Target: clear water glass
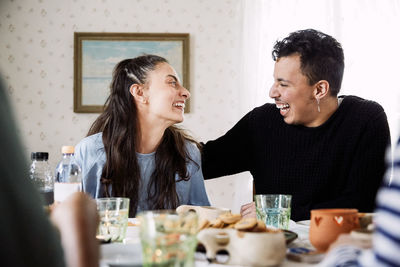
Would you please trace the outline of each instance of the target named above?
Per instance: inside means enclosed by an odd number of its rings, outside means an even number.
[[[177,213],[173,210],[162,210],[158,211],[148,211],[138,214],[138,218],[140,222],[140,234],[142,249],[143,266],[155,266],[188,267],[194,267],[194,255],[197,244],[197,240],[196,236],[198,228],[198,218],[196,212]]]
[[[111,240],[111,242],[121,242],[124,240],[128,223],[129,207],[129,198],[100,198],[96,199],[98,214],[99,212],[100,221],[97,236],[100,239],[107,240]]]
[[[256,206],[256,210],[257,218],[264,221],[267,227],[271,228],[280,229],[288,229],[289,225],[291,210],[291,195],[273,194],[267,194],[265,195],[255,195],[254,199]]]

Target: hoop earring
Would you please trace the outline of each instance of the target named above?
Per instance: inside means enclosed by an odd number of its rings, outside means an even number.
[[[317,102],[317,107],[319,114],[320,112],[320,104],[319,106],[320,102],[320,99],[318,98],[316,98]]]

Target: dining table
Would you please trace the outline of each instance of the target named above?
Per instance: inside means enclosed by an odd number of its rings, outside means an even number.
[[[100,267],[135,267],[142,266],[142,254],[139,233],[139,227],[131,223],[129,227],[128,225],[125,241],[121,243],[116,243],[102,244],[100,248],[101,257],[100,258]],[[287,245],[288,250],[297,248],[315,250],[309,240],[309,220],[298,222],[290,221],[289,230],[297,234],[297,238]],[[199,252],[195,252],[195,267],[242,267],[239,265],[228,265],[222,263],[227,260],[228,255],[218,255],[216,261],[210,262],[206,258],[205,253]],[[280,266],[285,267],[309,267],[316,266],[317,263],[306,262],[302,262],[290,259],[286,257]],[[130,223],[136,219],[129,219]]]

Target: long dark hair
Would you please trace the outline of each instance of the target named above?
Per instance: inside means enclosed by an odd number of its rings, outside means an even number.
[[[130,197],[130,209],[129,216],[136,216],[139,199],[140,177],[140,171],[136,154],[136,149],[139,135],[138,114],[134,99],[129,90],[132,84],[145,84],[150,71],[154,70],[158,64],[168,63],[166,59],[153,55],[145,55],[130,59],[126,59],[118,63],[114,69],[110,94],[105,104],[104,112],[93,123],[88,133],[90,135],[101,132],[106,156],[106,162],[103,168],[101,181],[105,196]],[[189,140],[198,144],[180,128],[171,126],[165,130],[161,141],[155,153],[155,169],[152,175],[147,189],[148,203],[150,209],[176,208],[179,204],[179,200],[175,186],[176,182],[183,180],[189,180],[186,164],[188,160],[191,160],[185,147],[185,140]],[[175,181],[175,174],[180,176],[180,180]],[[109,185],[112,185],[112,191],[110,195]]]

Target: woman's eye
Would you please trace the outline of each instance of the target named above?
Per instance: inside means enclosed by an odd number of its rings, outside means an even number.
[[[172,81],[168,83],[174,87],[178,86],[177,85],[177,82],[176,81]]]
[[[287,87],[289,85],[285,84],[282,84],[281,82],[280,86],[283,87]]]

